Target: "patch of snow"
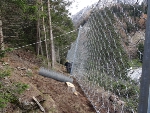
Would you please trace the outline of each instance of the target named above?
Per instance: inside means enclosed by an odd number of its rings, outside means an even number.
[[[131,78],[133,80],[139,82],[142,72],[142,68],[140,67],[141,68],[134,69],[130,68],[129,72],[128,70],[128,75],[127,76]]]

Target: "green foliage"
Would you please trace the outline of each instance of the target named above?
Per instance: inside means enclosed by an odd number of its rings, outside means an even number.
[[[6,105],[8,102],[9,101],[5,98],[4,97],[0,92],[0,108],[2,108],[6,107]]]
[[[28,4],[30,3],[26,0],[2,0],[1,3],[2,7],[0,7],[2,17],[3,25],[4,26],[3,31],[6,31],[2,33],[5,35],[3,36],[9,36],[6,38],[4,38],[5,43],[7,43],[11,45],[11,47],[14,46],[21,46],[35,42],[36,38],[36,19],[37,7],[36,9],[35,5]],[[15,36],[17,33],[17,36],[13,38],[11,38],[11,36]],[[9,27],[9,29],[6,28]]]
[[[142,64],[139,59],[132,59],[129,63],[130,67],[142,67]]]
[[[24,10],[25,10],[27,5],[27,1],[25,0],[9,0],[9,2],[11,2],[15,4]]]
[[[53,32],[53,36],[57,38],[54,39],[55,49],[57,51],[59,51],[60,63],[62,63],[62,65],[65,60],[67,53],[72,42],[74,42],[77,36],[77,33],[75,32],[69,33],[71,34],[65,34],[67,33],[74,30],[74,28],[71,18],[67,15],[70,15],[67,13],[69,13],[67,9],[65,8],[71,4],[71,2],[67,1],[69,2],[62,0],[51,0],[51,9],[52,7],[51,11],[52,23]],[[68,47],[68,48],[65,47],[69,46]]]
[[[16,90],[14,91],[16,94],[20,94],[24,92],[22,91],[25,91],[29,86],[26,84],[20,83],[15,83],[14,85],[16,88]]]
[[[2,69],[0,69],[0,79],[4,78],[5,77],[10,76],[13,70],[14,69],[12,69],[8,66],[6,65],[5,67],[4,65]]]
[[[19,94],[23,93],[23,91],[25,91],[28,87],[28,85],[20,83],[14,83],[12,84],[8,85],[10,86],[5,86],[5,84],[1,85],[0,90],[0,108],[4,108],[7,104],[8,102],[15,103],[15,105],[17,101],[18,103],[18,98]]]
[[[134,31],[135,29],[135,25],[132,24],[128,22],[126,22],[127,28],[127,32],[130,33]]]
[[[20,94],[28,88],[28,85],[26,84],[21,83],[17,83],[5,82],[4,76],[5,77],[7,77],[11,75],[12,69],[8,68],[10,67],[5,67],[5,68],[0,70],[0,108],[2,108],[6,107],[7,103],[12,102],[10,103],[14,103],[18,102],[18,98],[19,94]]]
[[[43,26],[43,18],[44,16],[46,31],[47,39],[50,39],[49,26],[49,22],[48,11],[47,2],[43,1],[43,3],[35,1],[25,0],[1,0],[1,6],[0,8],[2,17],[3,25],[4,26],[3,30],[8,32],[3,32],[4,36],[9,36],[6,38],[4,38],[4,41],[13,47],[19,47],[37,42],[38,40],[39,42],[39,34],[42,41],[46,39],[44,39]],[[73,30],[74,30],[73,24],[71,19],[69,16],[69,12],[66,7],[70,5],[71,3],[72,2],[61,0],[50,0],[52,27],[53,36],[58,38],[54,38],[55,50],[57,51],[59,48],[60,56],[61,60],[65,59],[61,57],[66,57],[66,51],[67,52],[69,48],[64,50],[65,47],[69,45],[74,41],[76,37],[76,33],[72,33],[68,35],[62,35]],[[25,48],[30,50],[35,51],[37,47],[35,43],[33,46],[29,46]],[[48,50],[49,52],[51,48],[49,42],[47,42],[48,44]],[[46,44],[42,43],[43,50],[45,49],[45,45]],[[43,12],[41,9],[42,5],[44,10]],[[5,27],[9,27],[9,29],[5,29]],[[44,51],[44,56],[46,53],[46,51]],[[40,34],[38,31],[40,28]],[[13,38],[11,36],[17,36]],[[38,25],[37,23],[39,23],[39,27]],[[65,54],[61,54],[61,53],[65,53]],[[61,35],[61,37],[57,37],[60,36]]]
[[[4,57],[7,52],[10,52],[14,49],[10,48],[8,48],[4,50],[0,50],[0,59]]]
[[[7,77],[5,76],[10,76],[11,72],[10,70],[2,70],[0,73],[0,78]]]

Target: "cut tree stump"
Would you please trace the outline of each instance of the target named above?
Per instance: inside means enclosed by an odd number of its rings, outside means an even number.
[[[75,88],[74,84],[70,83],[71,82],[66,82],[66,83],[68,87],[68,92],[71,88],[71,90],[75,95],[78,95],[78,93]]]

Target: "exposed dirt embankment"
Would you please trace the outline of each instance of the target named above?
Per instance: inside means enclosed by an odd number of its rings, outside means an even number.
[[[39,66],[34,64],[38,64],[39,60],[38,59],[36,63],[36,59],[32,57],[34,56],[34,55],[30,53],[27,54],[22,52],[21,54],[15,52],[7,54],[7,57],[3,58],[1,62],[0,63],[1,69],[5,66],[7,66],[12,69],[11,77],[7,77],[5,78],[11,82],[19,82],[27,84],[29,86],[27,90],[19,96],[19,102],[15,104],[13,104],[9,103],[5,109],[3,109],[3,113],[20,113],[24,112],[29,113],[40,113],[42,112],[39,107],[35,102],[33,99],[33,96],[36,97],[45,110],[46,113],[94,113],[95,111],[90,103],[87,99],[79,86],[75,80],[74,79],[74,84],[76,89],[78,93],[78,95],[73,94],[70,90],[69,92],[67,85],[65,83],[56,81],[50,78],[48,78],[38,75]],[[56,66],[58,71],[61,72],[65,73],[63,66]],[[31,58],[33,58],[34,59],[32,61]],[[2,64],[6,63],[5,64],[5,65]]]

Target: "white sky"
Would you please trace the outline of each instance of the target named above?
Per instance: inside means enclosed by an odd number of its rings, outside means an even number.
[[[69,7],[69,10],[72,16],[73,15],[75,14],[85,7],[88,7],[86,6],[91,5],[98,2],[100,0],[70,0],[68,1],[73,1],[72,5]],[[109,1],[110,2],[115,1],[117,0],[103,0],[104,2]],[[140,4],[143,0],[139,0]],[[131,0],[134,1],[138,1],[136,0]]]
[[[100,0],[69,0],[74,2],[72,4],[69,8],[69,10],[72,15],[76,14],[78,12],[85,7],[89,5],[93,5],[91,4],[96,3]]]

